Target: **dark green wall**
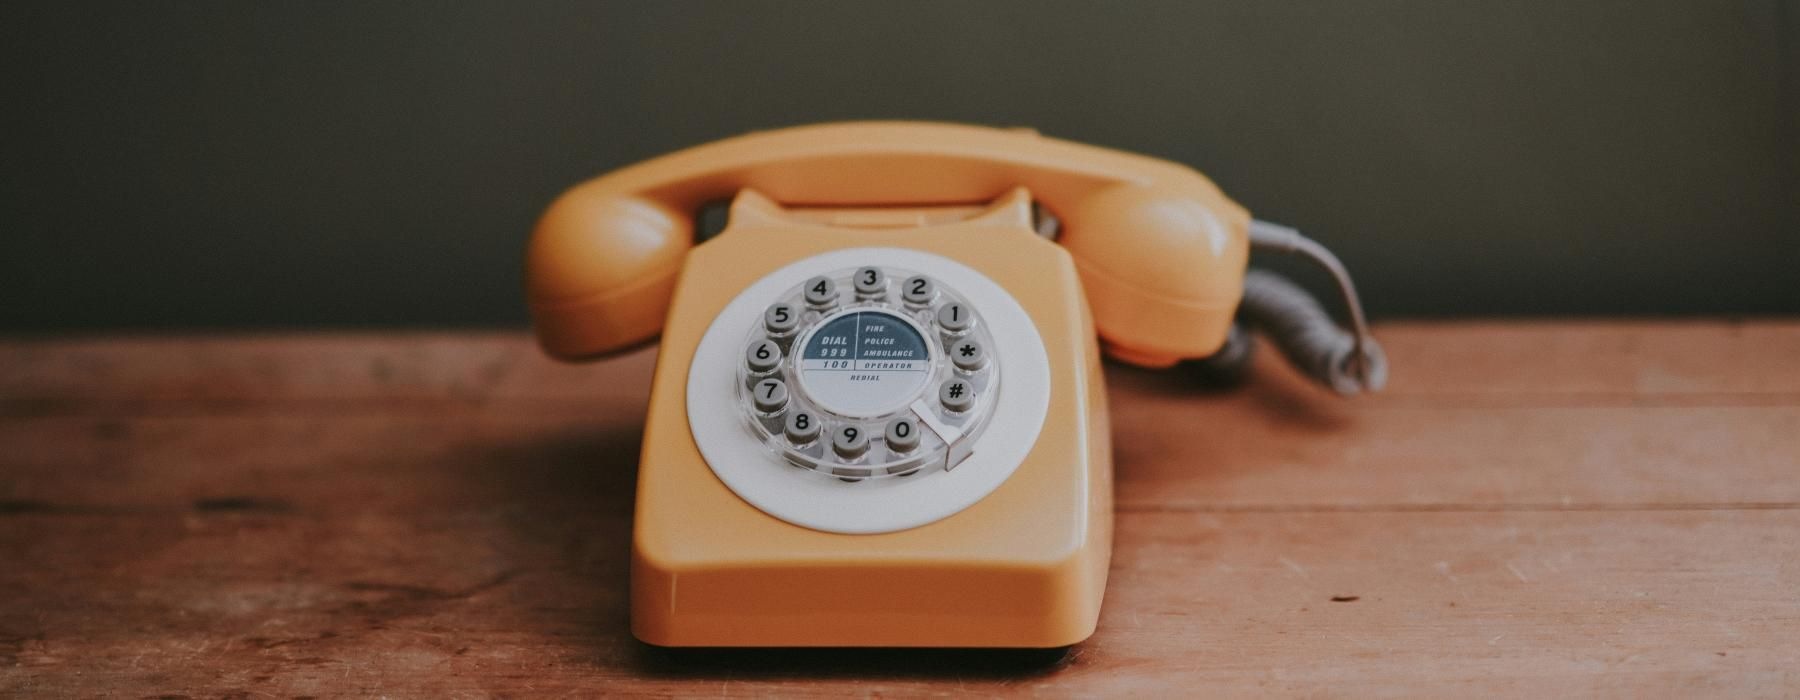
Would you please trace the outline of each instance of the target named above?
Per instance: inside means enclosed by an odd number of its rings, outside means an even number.
[[[1299,226],[1341,251],[1377,315],[1800,313],[1800,2],[1777,0],[1594,2],[1167,2],[1128,3],[509,3],[6,3],[0,15],[0,328],[512,324],[522,322],[519,271],[523,239],[536,212],[561,188],[610,167],[744,130],[836,119],[905,117],[1035,126],[1047,134],[1150,153],[1196,165],[1259,215]]]

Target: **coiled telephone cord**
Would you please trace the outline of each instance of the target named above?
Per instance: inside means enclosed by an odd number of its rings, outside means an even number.
[[[1336,392],[1347,395],[1379,390],[1386,384],[1387,366],[1385,355],[1370,333],[1360,300],[1347,270],[1330,250],[1288,226],[1253,220],[1249,228],[1249,239],[1254,249],[1298,255],[1327,271],[1334,280],[1351,322],[1349,331],[1339,327],[1311,294],[1286,278],[1272,272],[1254,269],[1246,272],[1244,294],[1238,312],[1238,323],[1267,337],[1295,367]],[[1213,364],[1226,366],[1249,361],[1248,336],[1235,327],[1232,336]]]

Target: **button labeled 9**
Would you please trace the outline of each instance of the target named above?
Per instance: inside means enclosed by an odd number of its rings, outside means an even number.
[[[869,443],[869,437],[863,429],[856,425],[847,424],[838,427],[832,434],[832,447],[837,454],[845,458],[854,458],[859,456],[867,450]]]

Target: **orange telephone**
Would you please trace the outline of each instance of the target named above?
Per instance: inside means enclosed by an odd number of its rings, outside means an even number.
[[[531,239],[527,262],[529,302],[539,340],[550,354],[566,359],[590,358],[662,337],[641,456],[632,554],[632,628],[640,640],[665,646],[878,646],[1057,647],[1083,641],[1096,625],[1110,557],[1111,457],[1099,350],[1131,364],[1161,367],[1186,359],[1240,362],[1248,327],[1262,328],[1301,367],[1345,393],[1378,387],[1384,366],[1336,259],[1290,229],[1255,221],[1200,174],[1177,164],[1012,130],[930,123],[877,122],[818,125],[751,134],[691,148],[616,171],[569,190],[544,213]],[[1338,275],[1356,327],[1345,334],[1296,287],[1245,272],[1253,243],[1309,253]],[[730,197],[729,222],[719,234],[695,246],[695,211]]]

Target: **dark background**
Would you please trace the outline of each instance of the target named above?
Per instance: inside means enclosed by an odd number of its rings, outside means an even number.
[[[1724,0],[1612,2],[1164,2],[1125,3],[191,3],[7,3],[0,11],[0,329],[522,324],[521,271],[523,241],[536,214],[560,189],[612,167],[745,130],[851,118],[916,118],[1034,126],[1047,134],[1157,155],[1195,165],[1260,216],[1298,226],[1337,249],[1354,271],[1376,316],[1800,313],[1800,0]]]

